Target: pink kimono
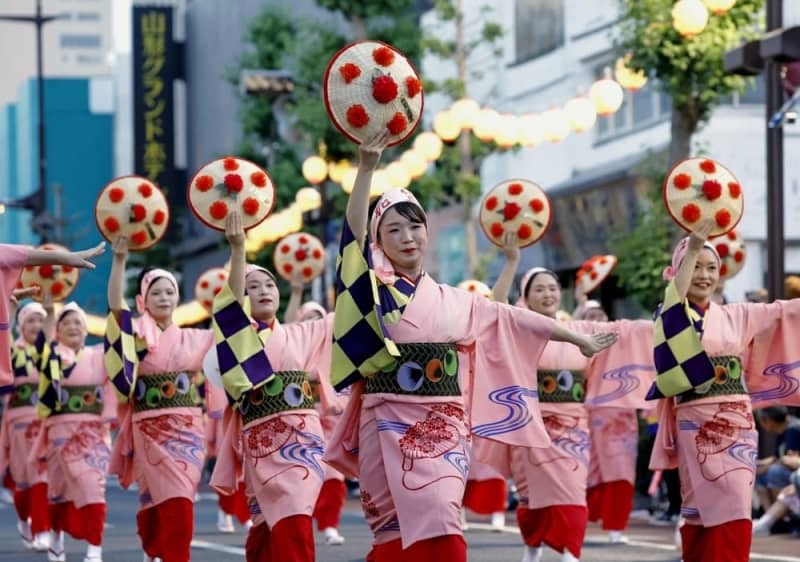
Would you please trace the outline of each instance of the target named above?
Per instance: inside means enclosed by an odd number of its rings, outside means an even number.
[[[0,395],[10,392],[14,384],[9,351],[11,347],[9,307],[10,300],[28,256],[30,250],[26,247],[17,245],[0,244]]]
[[[313,516],[317,523],[317,529],[321,531],[330,528],[338,528],[341,514],[346,498],[345,475],[323,460],[322,464],[324,472],[322,488],[316,501]],[[327,380],[318,380],[316,384],[318,399],[315,403],[315,408],[320,416],[323,432],[323,436],[325,444],[329,442],[346,406],[350,394],[348,389],[337,394]]]
[[[366,393],[363,381],[356,383],[347,409],[326,453],[326,459],[347,474],[358,474],[361,488],[362,507],[375,537],[375,549],[401,540],[402,549],[407,549],[419,541],[449,535],[461,538],[460,509],[469,467],[470,449],[470,430],[481,437],[516,445],[545,446],[549,441],[540,420],[531,368],[535,366],[554,326],[552,320],[532,312],[488,301],[483,297],[438,284],[427,275],[421,275],[411,300],[398,322],[386,326],[391,337],[397,344],[423,342],[453,342],[470,352],[470,362],[459,364],[460,384],[469,386],[472,407],[466,412],[462,396],[421,396],[384,392]]]
[[[715,364],[716,379],[689,393],[692,399],[683,396],[661,400],[659,404],[659,426],[650,466],[654,470],[678,467],[681,480],[682,512],[687,524],[682,528],[685,561],[706,560],[748,560],[750,536],[751,499],[757,452],[757,438],[748,388],[773,386],[774,365],[796,364],[800,358],[800,350],[794,340],[789,346],[778,334],[796,334],[800,326],[800,299],[765,304],[736,304],[721,306],[712,303],[706,313],[702,341],[703,348]],[[781,399],[786,403],[797,403],[798,395],[796,391],[784,393]],[[792,378],[777,376],[779,385],[792,385]],[[718,392],[717,388],[738,388],[738,393]]]

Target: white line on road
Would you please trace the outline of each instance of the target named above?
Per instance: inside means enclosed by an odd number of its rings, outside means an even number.
[[[199,540],[194,540],[190,543],[192,548],[202,549],[243,556],[245,555],[245,549],[237,547],[215,543]]]

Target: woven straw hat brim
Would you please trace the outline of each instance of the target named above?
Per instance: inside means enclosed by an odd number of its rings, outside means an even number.
[[[468,292],[472,292],[488,298],[492,297],[492,291],[490,287],[484,283],[480,281],[476,280],[464,280],[457,285],[457,288]]]
[[[541,239],[550,227],[552,220],[552,206],[544,190],[533,181],[521,179],[510,179],[499,183],[488,192],[481,203],[479,214],[479,221],[482,229],[489,240],[499,247],[503,246],[503,235],[507,232],[517,232],[520,236],[519,244],[521,248],[529,246]],[[519,209],[516,215],[509,219],[505,210],[507,205],[516,205]],[[521,186],[521,191],[514,184]],[[523,238],[522,234],[530,234]]]
[[[720,255],[721,262],[720,271],[720,280],[726,281],[737,275],[743,268],[746,258],[746,246],[743,239],[739,236],[737,231],[734,230],[721,237],[716,238],[710,241],[715,247]]]
[[[211,161],[198,169],[187,185],[187,199],[189,207],[195,215],[203,224],[215,230],[224,231],[227,216],[234,207],[239,209],[244,230],[248,230],[258,225],[269,216],[275,206],[275,190],[274,185],[268,173],[253,162],[240,158],[228,156]],[[241,190],[237,192],[225,186],[227,176],[237,176],[241,182]]]
[[[581,290],[585,294],[590,293],[602,284],[610,275],[618,262],[617,256],[612,255],[606,255],[602,256],[594,256],[589,261],[592,267],[591,271],[580,273],[580,269],[576,281]],[[592,279],[592,273],[596,274]]]
[[[131,175],[116,178],[107,184],[99,193],[95,205],[95,218],[97,227],[102,236],[110,242],[120,235],[127,237],[130,252],[139,252],[149,249],[160,241],[166,233],[170,218],[170,209],[163,191],[151,181],[144,177]],[[143,212],[143,217],[138,214]]]
[[[301,281],[305,283],[309,282],[320,275],[325,269],[325,255],[324,248],[320,240],[316,236],[305,233],[293,233],[283,238],[276,244],[273,256],[275,271],[283,278],[289,281]],[[302,252],[302,259],[298,260],[297,252]]]
[[[743,212],[744,195],[738,181],[731,171],[720,163],[708,158],[689,158],[677,163],[666,177],[663,187],[663,196],[666,207],[675,222],[689,233],[703,218],[713,218],[718,220],[718,224],[711,232],[710,237],[719,236],[733,230],[741,219]],[[704,193],[703,184],[707,181],[717,182],[720,188],[720,195],[711,201]],[[701,166],[710,162],[714,168],[713,172],[704,171]],[[721,215],[726,218],[721,223],[717,217]],[[688,187],[680,188],[687,183],[691,183]]]
[[[348,45],[333,56],[325,72],[323,80],[323,92],[326,109],[332,122],[340,132],[355,143],[360,144],[374,135],[388,124],[398,112],[408,121],[404,129],[391,136],[388,146],[397,145],[409,137],[419,125],[424,107],[424,95],[421,90],[412,97],[407,90],[406,79],[410,77],[420,81],[419,75],[413,66],[401,52],[387,44],[376,41],[363,41]],[[379,103],[373,95],[373,79],[380,74],[390,75],[394,80],[398,88],[398,96],[388,103]],[[363,107],[369,120],[364,126],[356,127],[347,119],[348,110],[359,105]],[[373,58],[373,51],[379,48],[389,48],[394,54],[394,61],[388,66],[379,65]],[[347,64],[356,65],[360,71],[359,75],[348,83],[340,70]]]
[[[33,300],[41,302],[43,294],[48,293],[52,294],[54,302],[64,301],[76,288],[80,273],[79,268],[57,265],[48,265],[44,266],[25,266],[18,282],[18,288],[40,287],[40,293],[32,295]],[[57,244],[48,243],[40,246],[36,249],[44,250],[70,252],[67,248]],[[48,273],[50,277],[43,277],[42,268]],[[57,290],[53,291],[54,286]]]
[[[228,272],[222,268],[211,268],[199,276],[195,284],[194,292],[196,301],[200,304],[210,313],[212,308],[214,298],[227,282],[228,278]]]

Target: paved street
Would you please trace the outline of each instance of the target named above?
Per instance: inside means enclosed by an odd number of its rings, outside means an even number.
[[[648,526],[645,522],[633,521],[629,534],[633,543],[621,546],[610,546],[597,528],[590,529],[581,560],[585,562],[602,561],[625,562],[651,561],[658,562],[677,562],[679,559],[670,543],[672,534],[669,529]],[[134,523],[137,504],[135,493],[122,491],[112,485],[109,489],[109,515],[104,547],[104,561],[109,562],[140,562],[142,558]],[[243,560],[244,533],[240,531],[232,535],[224,535],[216,532],[216,504],[211,493],[203,492],[196,511],[196,532],[192,555],[193,562],[238,562]],[[317,559],[321,562],[353,562],[363,560],[371,538],[356,501],[349,499],[343,518],[342,532],[348,540],[344,546],[328,547],[318,536],[317,547]],[[473,522],[466,535],[469,545],[469,561],[474,562],[493,562],[518,561],[522,555],[517,532],[513,529],[503,533],[490,532],[485,523]],[[23,551],[15,530],[15,515],[12,506],[0,503],[0,562],[22,562],[45,561],[47,555]],[[800,538],[783,536],[755,539],[751,561],[765,561],[800,562]],[[82,562],[85,546],[67,539],[68,561]],[[557,562],[560,558],[550,551],[545,557],[545,562]],[[513,523],[513,514],[509,514],[509,523]]]

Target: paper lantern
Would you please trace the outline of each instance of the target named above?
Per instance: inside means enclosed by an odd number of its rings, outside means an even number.
[[[560,142],[569,135],[570,125],[569,119],[565,111],[559,108],[552,108],[542,114],[542,120],[545,138],[549,141],[555,143]]]
[[[520,123],[517,116],[509,114],[502,114],[499,119],[498,127],[495,134],[495,141],[500,147],[509,148],[516,144],[520,141],[521,133]]]
[[[484,108],[476,115],[473,125],[473,132],[482,142],[488,142],[493,141],[500,125],[500,116],[498,112],[489,108]]]
[[[332,162],[328,164],[328,176],[333,182],[340,183],[344,173],[351,167],[351,163],[345,159],[337,162]]]
[[[441,138],[434,133],[429,131],[419,134],[414,140],[413,149],[428,161],[435,161],[441,156],[443,145]]]
[[[393,188],[407,188],[411,182],[411,175],[405,166],[400,161],[396,161],[389,164],[385,169],[390,183]]]
[[[325,180],[328,174],[328,166],[325,160],[318,156],[310,156],[302,163],[302,175],[310,184],[317,184]]]
[[[310,186],[299,189],[295,196],[295,201],[302,212],[306,212],[315,210],[321,207],[321,196],[318,190]]]
[[[708,11],[705,5],[699,0],[679,0],[672,8],[673,27],[684,37],[690,38],[702,32],[708,21]]]
[[[570,129],[579,133],[589,130],[595,123],[597,118],[597,114],[593,104],[587,97],[579,96],[568,101],[564,108],[566,114],[569,122]]]
[[[414,150],[404,152],[400,159],[401,164],[406,168],[412,179],[416,179],[422,176],[425,172],[427,170],[428,164],[424,157]]]
[[[716,15],[722,15],[731,9],[735,4],[737,0],[704,0],[704,2],[709,11]]]
[[[354,185],[357,173],[357,168],[352,167],[347,170],[343,175],[341,182],[342,187],[344,192],[348,194],[352,192]]]
[[[527,147],[531,147],[539,145],[544,139],[544,124],[541,116],[536,114],[525,114],[520,121],[520,144]]]
[[[456,139],[460,133],[460,128],[453,115],[449,110],[438,112],[434,118],[433,127],[434,132],[444,141],[452,141]]]
[[[624,88],[632,92],[634,92],[645,86],[648,80],[646,74],[642,71],[633,71],[626,65],[630,59],[630,55],[624,57],[620,57],[616,62],[615,67],[615,77],[618,83]]]
[[[611,70],[606,67],[603,78],[594,82],[590,88],[589,97],[593,103],[597,114],[601,116],[609,116],[616,112],[621,106],[624,100],[624,93],[620,84],[611,79]]]
[[[480,106],[476,101],[469,98],[461,98],[454,103],[450,108],[450,112],[457,126],[461,129],[470,129],[474,124],[476,117],[480,110]]]

